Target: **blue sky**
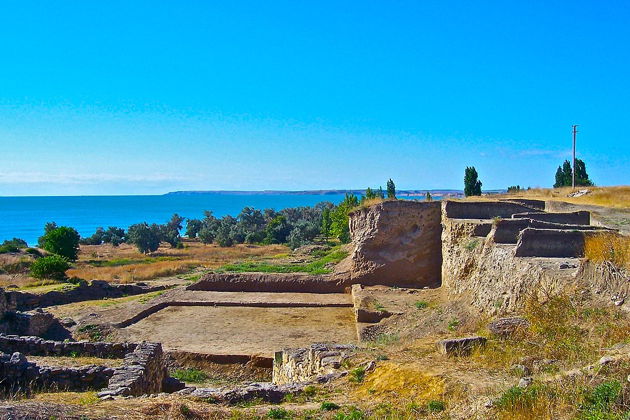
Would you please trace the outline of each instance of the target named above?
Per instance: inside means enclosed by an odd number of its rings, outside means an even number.
[[[586,161],[589,173],[598,185],[630,184],[630,145],[627,125],[630,107],[630,7],[627,2],[543,1],[368,1],[344,2],[83,1],[33,2],[25,0],[0,4],[0,195],[148,194],[187,189],[291,189],[356,188],[383,185],[391,176],[399,188],[462,188],[464,166],[475,165],[486,188],[505,188],[510,185],[551,186],[556,166],[571,155],[571,124],[580,124],[577,155]]]

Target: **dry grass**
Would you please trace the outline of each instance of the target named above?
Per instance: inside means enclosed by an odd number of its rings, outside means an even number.
[[[186,240],[184,249],[178,249],[162,246],[154,253],[149,256],[139,253],[135,247],[126,244],[116,247],[109,245],[95,245],[82,246],[76,268],[67,271],[67,276],[74,276],[87,280],[104,280],[123,283],[171,276],[188,272],[197,267],[210,268],[216,268],[243,259],[261,257],[270,257],[287,252],[287,247],[279,245],[262,246],[241,244],[233,247],[220,247],[216,245],[205,245],[197,241],[190,241]]]
[[[624,268],[630,271],[630,237],[609,233],[604,233],[596,235],[590,235],[586,237],[585,248],[585,257],[595,263],[602,263],[608,261],[612,263],[619,268]]]
[[[555,296],[544,302],[532,298],[526,305],[524,315],[531,323],[529,328],[510,338],[504,340],[494,339],[489,340],[487,345],[473,353],[472,359],[486,367],[504,369],[509,369],[510,365],[546,359],[559,361],[551,369],[580,367],[594,361],[602,355],[602,350],[618,343],[626,342],[630,336],[630,321],[619,308],[599,306],[589,301],[583,301],[565,296]]]
[[[118,367],[122,365],[124,359],[107,359],[95,357],[79,356],[75,357],[65,356],[28,356],[28,361],[33,362],[40,366],[69,367],[78,367],[90,365],[95,365],[113,367]]]
[[[534,188],[536,189],[525,190],[515,194],[507,194],[496,197],[507,198],[514,198],[518,197],[532,199],[557,200],[577,204],[597,205],[606,207],[625,208],[630,208],[630,186],[613,186],[609,187],[578,187],[574,189],[567,187],[552,189]],[[568,197],[571,192],[587,189],[589,193],[583,196],[574,198]]]
[[[42,392],[34,395],[32,399],[39,402],[59,404],[76,405],[87,406],[96,404],[100,401],[95,392]]]

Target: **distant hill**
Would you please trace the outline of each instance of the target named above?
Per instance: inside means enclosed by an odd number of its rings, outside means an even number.
[[[362,195],[365,191],[364,189],[336,189],[334,190],[313,190],[291,191],[274,190],[252,191],[178,191],[170,192],[164,195],[202,195],[206,194],[223,195],[336,195],[350,193],[358,195]],[[429,191],[433,197],[459,197],[463,196],[463,190],[445,189],[434,189],[436,190],[398,190],[396,195],[401,197],[424,196]]]

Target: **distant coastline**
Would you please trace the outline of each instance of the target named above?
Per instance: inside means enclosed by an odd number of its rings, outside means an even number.
[[[218,195],[336,195],[349,193],[361,195],[366,191],[363,189],[330,189],[328,190],[303,190],[291,191],[273,190],[251,191],[239,191],[235,190],[231,191],[219,190],[197,191],[176,191],[167,193],[164,195],[203,195],[207,194]],[[460,197],[464,195],[463,190],[447,189],[436,189],[432,190],[397,190],[397,196],[425,196],[428,191],[432,196],[441,197]]]

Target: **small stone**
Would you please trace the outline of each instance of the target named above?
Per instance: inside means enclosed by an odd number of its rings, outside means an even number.
[[[518,387],[522,388],[526,388],[530,386],[532,384],[533,380],[534,379],[530,376],[526,377],[524,377],[519,380]]]
[[[601,365],[606,365],[611,363],[614,362],[615,359],[613,357],[609,356],[603,356],[599,361],[598,363]]]
[[[622,299],[617,300],[613,303],[617,306],[620,306],[624,304],[625,300],[622,298]]]
[[[490,399],[491,400],[487,400],[484,404],[484,407],[487,408],[492,408],[494,405],[494,401]]]
[[[525,319],[521,317],[508,317],[506,318],[500,318],[493,321],[488,324],[488,329],[494,334],[500,336],[508,336],[514,334],[517,330],[527,328],[529,327],[529,322]]]
[[[529,376],[531,373],[530,369],[526,366],[522,364],[515,364],[510,367],[511,371],[519,373],[522,376]]]
[[[438,349],[442,354],[449,355],[464,356],[470,354],[473,348],[485,345],[487,340],[485,337],[475,336],[468,337],[442,340],[437,343]]]

